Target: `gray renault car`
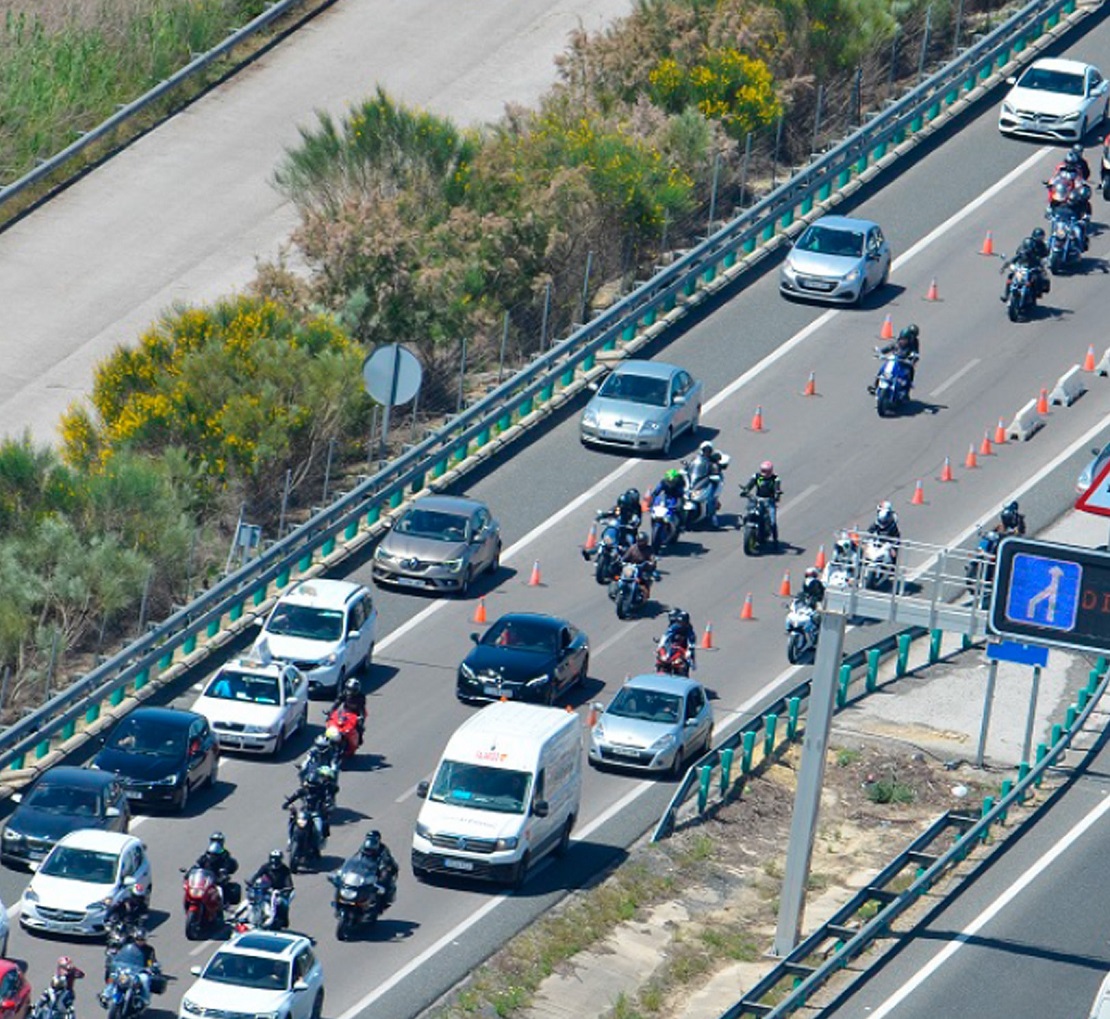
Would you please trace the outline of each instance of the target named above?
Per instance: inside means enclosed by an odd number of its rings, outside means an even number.
[[[839,216],[824,216],[812,223],[798,238],[785,258],[780,271],[780,291],[786,296],[842,304],[858,304],[869,293],[885,285],[889,277],[892,257],[890,246],[878,224],[868,220]]]
[[[372,564],[373,577],[379,584],[466,595],[473,580],[483,572],[495,573],[499,566],[502,542],[498,523],[484,503],[465,497],[434,495],[418,499],[396,519],[376,550]]]

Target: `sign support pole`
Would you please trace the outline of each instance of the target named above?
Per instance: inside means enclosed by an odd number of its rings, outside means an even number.
[[[1021,761],[1030,763],[1035,723],[1035,717],[1038,700],[1041,669],[1038,665],[1033,670],[1028,713],[1023,743],[1023,747]]]
[[[991,659],[989,667],[988,676],[976,760],[976,767],[982,770],[984,763],[985,751],[992,709],[998,670],[998,660]]]

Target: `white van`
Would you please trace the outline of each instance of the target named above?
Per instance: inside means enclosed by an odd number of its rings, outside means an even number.
[[[576,713],[542,706],[507,701],[492,703],[464,722],[449,740],[431,783],[421,782],[416,792],[425,801],[416,822],[412,850],[412,869],[418,879],[437,872],[522,885],[530,865],[549,852],[563,855],[579,811],[582,779],[582,726]]]

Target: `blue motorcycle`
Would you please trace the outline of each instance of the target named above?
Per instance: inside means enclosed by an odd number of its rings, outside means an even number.
[[[1048,267],[1052,274],[1056,274],[1082,258],[1084,247],[1084,225],[1079,217],[1066,208],[1059,208],[1050,211],[1047,215],[1050,220],[1050,229]]]
[[[683,527],[682,507],[680,499],[662,492],[655,498],[651,508],[651,546],[654,553],[658,553],[662,548],[676,540]]]
[[[883,417],[896,413],[899,408],[908,401],[911,389],[911,364],[916,359],[887,354],[882,356],[882,362],[874,388],[878,416]]]

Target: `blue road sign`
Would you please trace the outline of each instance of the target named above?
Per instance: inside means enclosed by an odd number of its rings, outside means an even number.
[[[1048,648],[1044,646],[1031,645],[1005,640],[997,643],[988,643],[986,650],[988,659],[1010,662],[1023,665],[1045,667],[1048,659]]]
[[[1014,555],[1005,605],[1005,618],[1013,623],[1030,625],[1067,633],[1075,628],[1080,602],[1083,567],[1077,562],[1022,553]]]

